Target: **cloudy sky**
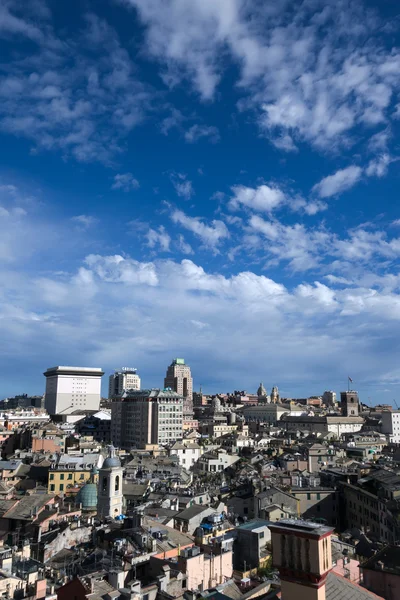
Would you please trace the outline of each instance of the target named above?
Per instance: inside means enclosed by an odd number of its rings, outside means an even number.
[[[138,367],[144,386],[160,386],[170,359],[182,355],[192,367],[196,390],[201,383],[207,392],[247,389],[254,392],[260,381],[292,397],[345,388],[350,374],[364,401],[389,401],[400,396],[400,212],[399,208],[400,40],[396,1],[280,0],[71,0],[0,0],[0,397],[22,392],[43,393],[43,369],[58,364],[102,367],[107,373],[120,366]]]

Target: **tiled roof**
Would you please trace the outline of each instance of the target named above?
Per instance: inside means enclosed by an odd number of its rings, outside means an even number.
[[[379,596],[360,586],[337,574],[330,572],[328,575],[326,582],[326,600],[385,600]]]

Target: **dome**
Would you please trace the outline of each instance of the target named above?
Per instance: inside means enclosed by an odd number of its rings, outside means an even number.
[[[121,467],[121,463],[118,457],[114,456],[116,457],[107,457],[104,462],[102,466],[102,469],[109,468],[117,467]]]
[[[108,456],[104,461],[103,466],[102,464],[102,469],[110,468],[121,467],[121,463],[119,458],[116,455],[115,448],[111,444],[108,448],[108,452],[109,452]]]
[[[86,483],[79,491],[76,497],[75,502],[77,504],[81,504],[83,510],[93,509],[97,509],[97,496],[98,494],[97,489],[97,485],[94,483]]]

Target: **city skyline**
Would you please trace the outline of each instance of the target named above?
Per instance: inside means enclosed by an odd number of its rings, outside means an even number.
[[[333,388],[338,394],[350,373],[362,398],[388,402],[400,397],[400,282],[399,155],[396,142],[400,124],[400,44],[395,3],[339,0],[334,9],[327,0],[300,3],[247,0],[124,0],[52,2],[7,0],[1,7],[0,50],[4,58],[0,78],[0,336],[1,340],[0,395],[42,392],[42,369],[51,364],[101,365],[108,373],[133,354],[145,385],[161,385],[167,356],[185,356],[193,371],[196,386],[210,392],[278,384],[283,395],[304,395]],[[8,377],[18,364],[18,377]]]

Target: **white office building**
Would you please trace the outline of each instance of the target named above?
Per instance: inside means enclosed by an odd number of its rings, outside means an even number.
[[[389,443],[393,443],[400,444],[400,410],[394,410],[392,411],[386,411],[382,412],[381,419],[381,432],[386,434]]]
[[[109,389],[108,398],[111,399],[115,397],[122,396],[125,390],[141,390],[141,379],[137,373],[137,369],[133,368],[124,367],[119,370],[115,370],[115,372],[109,376]]]
[[[45,408],[50,415],[67,415],[77,411],[91,410],[98,411],[100,406],[101,392],[101,378],[104,373],[101,368],[74,367],[66,366],[57,366],[52,368],[47,369],[44,375],[46,377]]]

